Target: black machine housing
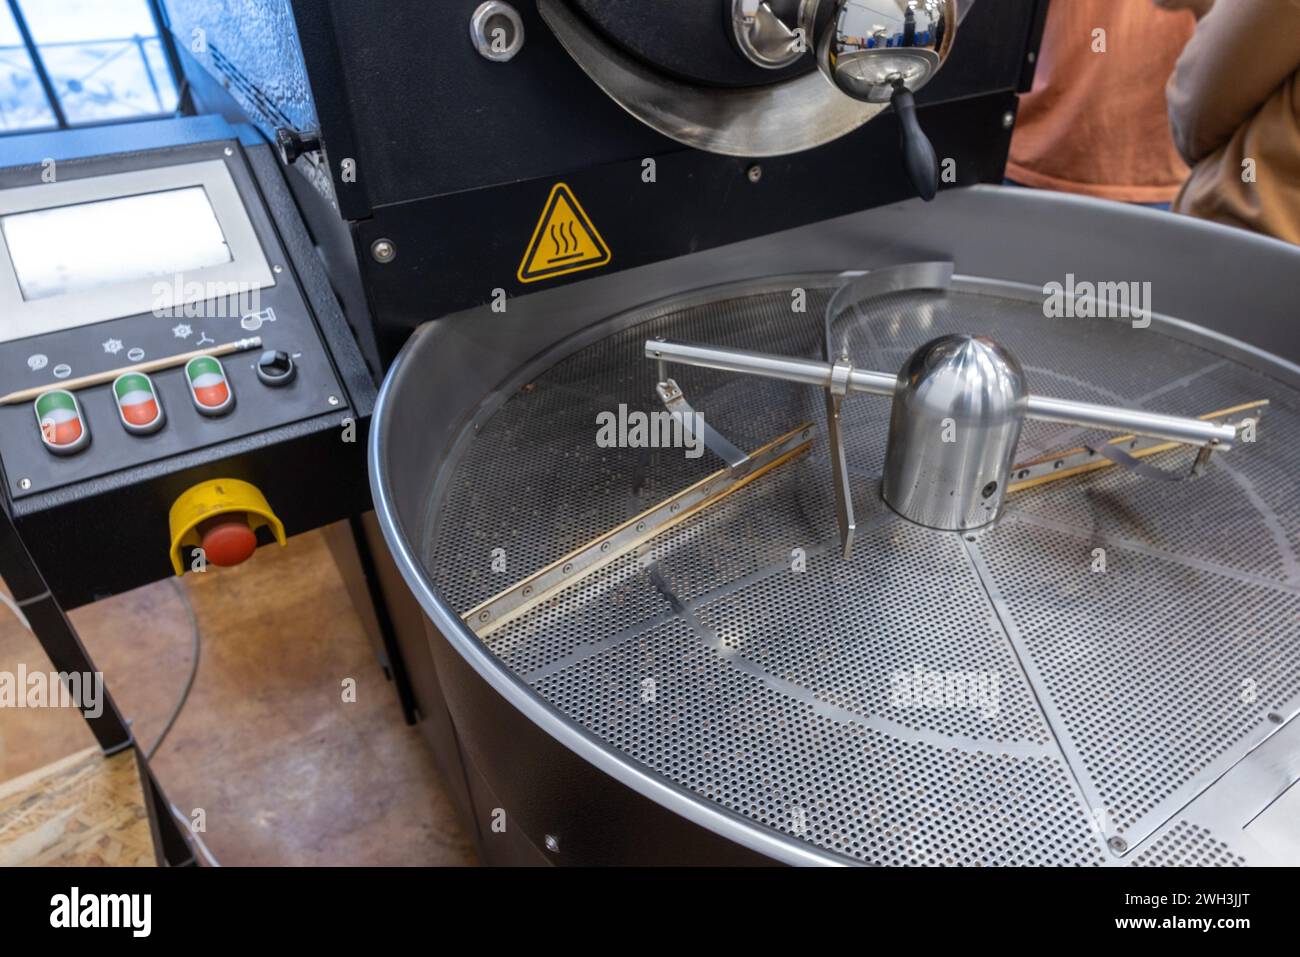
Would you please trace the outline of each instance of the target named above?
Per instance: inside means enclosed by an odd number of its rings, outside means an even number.
[[[716,155],[684,147],[635,120],[600,89],[568,55],[529,0],[514,3],[524,25],[525,43],[509,62],[490,62],[473,49],[467,26],[480,0],[388,0],[381,9],[353,0],[246,0],[223,13],[204,0],[163,0],[199,105],[245,116],[273,141],[279,132],[310,148],[293,164],[302,175],[296,189],[373,370],[381,372],[415,326],[448,312],[686,254],[898,201],[912,194],[899,157],[897,121],[890,112],[824,147],[762,160]],[[1001,181],[1019,92],[1029,88],[1047,0],[976,0],[965,13],[952,56],[917,98],[922,125],[955,175],[944,187]],[[658,0],[650,5],[613,0],[564,0],[611,43],[666,76],[716,87],[762,85],[813,69],[811,59],[782,71],[765,71],[745,61],[729,33],[730,3],[723,0]],[[557,181],[570,186],[613,253],[609,265],[525,286],[515,275],[549,193]],[[379,241],[390,243],[396,257],[380,263],[371,252]],[[657,162],[654,183],[643,180],[643,161]],[[371,320],[353,318],[364,307]]]

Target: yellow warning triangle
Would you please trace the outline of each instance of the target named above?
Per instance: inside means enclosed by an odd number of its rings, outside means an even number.
[[[517,276],[521,283],[543,280],[605,265],[611,260],[611,252],[567,184],[557,183],[552,189],[519,268]]]

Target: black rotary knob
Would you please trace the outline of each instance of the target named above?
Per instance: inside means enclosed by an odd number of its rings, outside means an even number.
[[[286,385],[292,381],[296,374],[296,366],[291,356],[287,352],[276,350],[267,350],[262,353],[257,364],[257,374],[260,380],[265,384],[272,387],[278,387]]]

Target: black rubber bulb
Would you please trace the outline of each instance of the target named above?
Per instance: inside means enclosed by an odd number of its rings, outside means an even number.
[[[906,173],[917,192],[924,201],[930,201],[936,196],[938,189],[938,160],[932,144],[920,126],[916,113],[914,96],[900,78],[894,81],[894,92],[891,98],[891,104],[899,119],[901,146]]]

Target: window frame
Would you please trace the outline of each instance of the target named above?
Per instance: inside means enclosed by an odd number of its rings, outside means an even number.
[[[173,110],[134,116],[76,122],[70,122],[61,99],[46,65],[38,43],[34,39],[19,0],[4,0],[7,4],[44,96],[47,107],[55,123],[0,131],[0,138],[7,136],[115,125],[159,119],[188,112],[186,104],[186,87],[174,40],[158,0],[142,0],[149,11],[173,85],[177,92],[177,104]]]

